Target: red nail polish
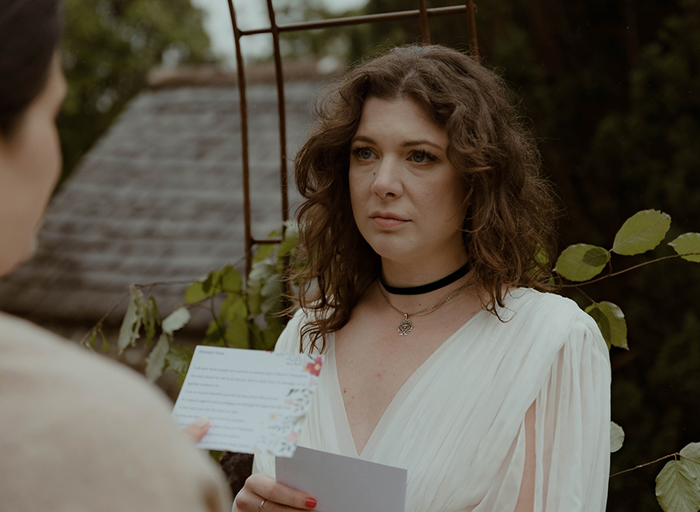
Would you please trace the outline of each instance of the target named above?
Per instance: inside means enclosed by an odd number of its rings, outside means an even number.
[[[317,501],[313,498],[307,498],[305,502],[305,506],[308,508],[312,509],[316,507],[317,503]]]

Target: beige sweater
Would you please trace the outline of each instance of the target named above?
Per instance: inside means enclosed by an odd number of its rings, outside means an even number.
[[[222,476],[208,456],[195,448],[191,440],[176,427],[170,416],[171,404],[161,393],[129,369],[79,348],[31,324],[0,313],[0,509],[4,512],[155,512],[215,512],[230,510],[231,500]]]

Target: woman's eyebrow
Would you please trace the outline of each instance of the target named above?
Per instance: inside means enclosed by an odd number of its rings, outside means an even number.
[[[402,147],[409,147],[421,145],[429,145],[441,150],[442,151],[446,150],[441,146],[428,140],[424,140],[407,141],[403,143],[402,142]]]
[[[357,142],[355,141],[365,142],[371,144],[376,144],[376,143],[372,138],[365,136],[360,135],[353,137],[353,138],[351,142]]]
[[[434,147],[442,151],[445,151],[445,148],[435,143],[424,139],[419,140],[414,140],[406,141],[401,144],[402,147],[410,147],[422,145],[429,145]],[[352,142],[365,142],[371,144],[376,144],[375,140],[369,137],[360,135],[353,137]]]

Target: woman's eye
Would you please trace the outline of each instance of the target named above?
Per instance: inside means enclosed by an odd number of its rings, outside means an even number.
[[[412,153],[411,158],[415,163],[421,163],[419,164],[429,163],[435,161],[436,157],[425,151],[419,151]]]
[[[359,159],[364,160],[368,160],[373,158],[374,157],[374,153],[371,149],[367,148],[358,148],[353,151],[353,152]]]

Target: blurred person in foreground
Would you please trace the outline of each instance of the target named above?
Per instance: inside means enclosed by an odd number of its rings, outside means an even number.
[[[4,512],[156,511],[219,512],[231,506],[228,490],[216,467],[171,420],[169,400],[131,370],[87,352],[29,323],[0,313],[0,509]],[[32,254],[37,228],[60,173],[61,157],[55,119],[68,89],[60,65],[61,6],[59,0],[0,0],[0,276],[8,273]],[[186,429],[191,437],[199,439],[209,426],[205,418]]]

